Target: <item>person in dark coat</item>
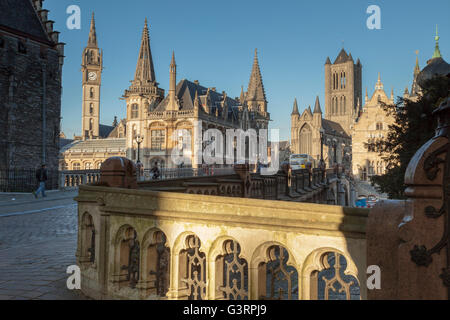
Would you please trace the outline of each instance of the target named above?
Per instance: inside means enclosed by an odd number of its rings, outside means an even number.
[[[36,197],[34,198],[38,198],[38,194],[41,193],[43,198],[47,197],[45,194],[45,184],[48,178],[47,175],[47,171],[46,166],[47,165],[43,164],[40,169],[39,168],[36,172],[36,178],[38,182],[39,186],[38,189],[32,194]]]

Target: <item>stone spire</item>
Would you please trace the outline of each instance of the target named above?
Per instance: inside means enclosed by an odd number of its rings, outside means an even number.
[[[366,86],[365,100],[365,103],[366,105],[369,99],[368,94],[368,90]]]
[[[259,65],[257,53],[257,49],[255,49],[255,54],[253,66],[249,83],[247,94],[247,101],[266,101],[266,97],[262,80],[262,78]]]
[[[134,81],[141,81],[142,83],[151,82],[155,82],[156,80],[150,46],[149,31],[148,26],[147,19],[145,19],[145,25],[143,30],[140,50],[136,70],[135,77]]]
[[[391,95],[390,100],[394,101],[394,88],[392,87],[391,91]]]
[[[439,45],[439,40],[440,38],[438,34],[438,27],[436,24],[436,33],[435,40],[436,42],[434,54],[433,53],[432,59],[436,58],[440,58],[442,57],[440,52]]]
[[[314,111],[315,115],[317,113],[322,114],[322,112],[320,104],[319,98],[317,95],[316,99]]]
[[[169,101],[167,106],[167,110],[171,110],[175,111],[179,110],[179,106],[176,97],[176,65],[174,52],[173,50],[172,57],[170,67],[170,76],[169,97]]]
[[[242,106],[245,104],[245,97],[244,88],[242,85],[241,87],[240,102]]]
[[[375,87],[375,90],[383,90],[384,88],[384,86],[382,82],[381,81],[381,76],[379,72],[378,75],[378,80]]]
[[[199,112],[200,105],[199,101],[198,92],[196,89],[195,94],[194,101],[193,105],[194,107],[194,112],[195,116],[198,116]]]
[[[91,20],[90,31],[89,36],[88,43],[87,47],[93,48],[97,48],[98,46],[96,33],[95,20],[94,13],[93,11]]]
[[[292,115],[299,115],[299,113],[297,99],[295,98],[294,102]]]
[[[414,77],[416,78],[418,74],[419,74],[421,70],[420,69],[418,56],[419,52],[420,51],[416,51],[416,64],[414,70]]]

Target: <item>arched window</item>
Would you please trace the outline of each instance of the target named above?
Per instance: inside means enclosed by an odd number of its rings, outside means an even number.
[[[133,119],[138,118],[139,114],[139,108],[138,104],[132,104],[131,109],[131,118]]]
[[[91,87],[90,90],[90,98],[94,98],[94,92],[95,92],[93,87]]]
[[[89,130],[93,130],[93,119],[90,119],[89,124]]]
[[[301,138],[299,139],[300,145],[300,153],[302,154],[306,154],[311,155],[312,153],[312,131],[309,125],[305,124],[300,131],[299,137]]]
[[[81,170],[81,167],[80,163],[76,162],[72,164],[72,170],[77,171]]]
[[[92,170],[93,168],[92,163],[88,162],[83,166],[85,166],[84,169],[87,170]]]
[[[89,111],[90,115],[93,115],[94,111],[94,106],[92,102],[90,105]]]

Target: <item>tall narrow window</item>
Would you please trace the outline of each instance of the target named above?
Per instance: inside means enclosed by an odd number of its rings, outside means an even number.
[[[89,130],[93,130],[93,119],[90,119],[89,124]]]
[[[93,115],[94,111],[94,107],[92,103],[90,105],[89,111],[90,115]]]
[[[151,133],[151,149],[156,151],[160,151],[165,149],[165,130],[163,129],[159,130],[152,130]]]
[[[131,107],[131,118],[133,119],[138,118],[139,110],[139,106],[137,104],[133,104]]]
[[[94,98],[94,89],[92,86],[90,89],[90,98]]]

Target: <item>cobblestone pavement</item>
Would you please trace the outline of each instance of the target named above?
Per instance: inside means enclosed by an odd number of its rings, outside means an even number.
[[[16,203],[9,205],[5,201],[0,201],[0,300],[26,300],[30,299],[51,300],[85,299],[78,291],[71,291],[67,289],[66,284],[67,277],[66,270],[68,266],[75,264],[75,258],[77,227],[77,211],[76,204],[71,198],[64,195],[67,199],[61,199],[56,195],[49,194],[48,198],[44,202],[26,203],[29,199],[21,199]],[[32,210],[38,206],[39,210]],[[50,210],[44,210],[46,206]]]

